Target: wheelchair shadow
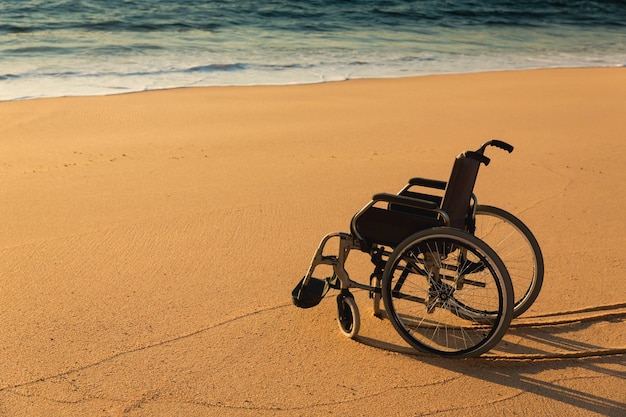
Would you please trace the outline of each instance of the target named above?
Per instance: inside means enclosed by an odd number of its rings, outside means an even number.
[[[626,416],[626,403],[615,399],[620,395],[620,388],[615,388],[616,395],[611,399],[570,387],[577,380],[587,378],[613,378],[622,381],[626,379],[626,368],[624,361],[626,346],[622,332],[625,316],[607,320],[574,322],[560,325],[543,324],[539,326],[531,326],[513,323],[503,340],[491,351],[478,358],[460,360],[442,358],[416,351],[409,347],[364,336],[357,337],[356,341],[375,348],[393,352],[454,372],[464,374],[491,383],[534,394],[584,410],[608,416]],[[596,326],[601,326],[604,331],[603,336],[609,334],[608,338],[602,337],[605,342],[617,344],[620,348],[601,346],[591,342],[597,335]],[[566,378],[562,372],[575,367],[580,369],[575,377]]]

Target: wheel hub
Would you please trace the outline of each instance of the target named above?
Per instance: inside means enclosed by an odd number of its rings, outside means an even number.
[[[436,307],[447,308],[447,304],[453,297],[454,291],[455,293],[455,288],[445,283],[439,283],[430,287],[429,296],[427,303],[427,311],[429,314],[433,313]]]

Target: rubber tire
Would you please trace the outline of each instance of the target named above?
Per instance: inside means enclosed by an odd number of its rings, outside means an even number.
[[[360,314],[352,294],[346,295],[340,293],[337,297],[337,321],[342,334],[353,339],[357,336],[360,328]]]

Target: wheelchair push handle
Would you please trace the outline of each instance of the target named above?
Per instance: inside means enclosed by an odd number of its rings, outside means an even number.
[[[494,146],[504,150],[510,153],[513,151],[514,147],[508,143],[495,139],[494,139],[484,143],[478,150],[474,151],[467,151],[458,156],[461,157],[468,157],[473,159],[486,166],[490,163],[490,159],[483,154],[488,146]]]
[[[510,153],[514,150],[513,146],[503,141],[495,139],[489,141],[484,143],[479,149],[475,151],[477,153],[483,155],[485,150],[488,146],[494,146]]]

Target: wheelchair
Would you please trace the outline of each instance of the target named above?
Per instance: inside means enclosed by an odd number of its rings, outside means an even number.
[[[351,288],[369,291],[375,316],[382,317],[381,300],[386,316],[403,339],[416,350],[452,358],[477,357],[494,347],[506,333],[512,319],[527,310],[538,296],[543,280],[543,258],[537,240],[521,220],[500,208],[480,205],[473,191],[480,165],[489,165],[490,159],[483,154],[488,147],[493,146],[511,153],[514,147],[500,140],[490,140],[475,151],[466,151],[456,157],[448,181],[412,177],[397,194],[377,193],[351,220],[350,233],[338,232],[324,236],[315,253],[308,270],[292,292],[293,303],[302,309],[317,306],[331,288],[337,290],[337,320],[342,334],[354,339],[360,330],[360,315]],[[352,249],[368,253],[374,268],[368,284],[351,279],[346,269],[346,261]],[[322,264],[332,271],[332,276],[323,278],[313,276]],[[338,242],[338,254],[326,254],[326,246],[331,241]]]

